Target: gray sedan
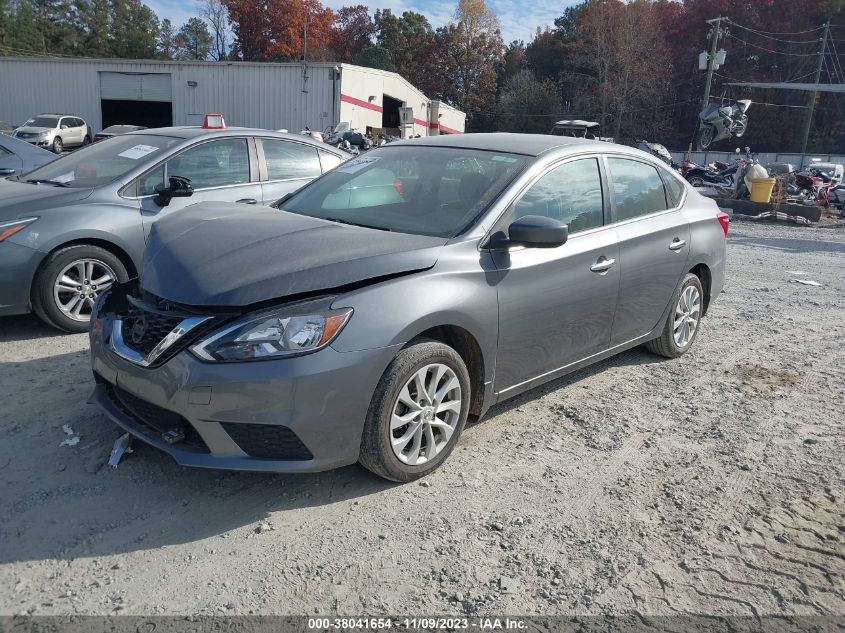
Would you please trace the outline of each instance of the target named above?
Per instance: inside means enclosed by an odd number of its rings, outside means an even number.
[[[570,138],[495,134],[435,137],[394,143],[347,162],[278,204],[282,208],[245,211],[232,204],[202,204],[155,224],[139,282],[112,287],[97,303],[90,336],[96,402],[116,424],[188,466],[293,472],[322,470],[357,462],[389,480],[410,481],[436,469],[452,451],[469,416],[481,417],[492,405],[586,365],[641,344],[660,355],[677,358],[691,348],[710,304],[719,295],[724,281],[727,216],[652,155],[617,145]]]
[[[57,158],[55,154],[26,142],[0,133],[0,177],[6,177],[23,174],[52,161]]]
[[[45,321],[66,331],[86,331],[96,295],[114,282],[136,277],[145,245],[155,224],[195,202],[222,201],[268,205],[349,158],[342,151],[302,136],[236,128],[217,130],[186,127],[148,130],[118,136],[69,154],[22,176],[0,181],[0,315],[35,312]]]

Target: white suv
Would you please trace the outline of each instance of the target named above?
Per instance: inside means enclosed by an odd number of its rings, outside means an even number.
[[[92,138],[91,129],[83,119],[76,116],[56,114],[40,114],[30,119],[12,133],[14,137],[41,147],[48,148],[60,155],[65,147],[85,146],[91,143]]]

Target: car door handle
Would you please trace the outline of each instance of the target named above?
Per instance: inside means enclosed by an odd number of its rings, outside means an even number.
[[[609,259],[602,257],[594,264],[590,268],[590,270],[601,274],[607,272],[615,263],[615,259]]]
[[[669,246],[670,250],[676,251],[682,248],[686,243],[686,241],[681,239],[675,238]]]
[[[245,199],[240,199],[236,201],[237,203],[252,204],[257,204],[257,200],[253,198],[243,198]]]

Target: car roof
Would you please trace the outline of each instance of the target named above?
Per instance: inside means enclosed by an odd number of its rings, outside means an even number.
[[[580,138],[537,134],[499,133],[471,133],[463,134],[432,136],[398,141],[391,143],[385,147],[409,145],[456,148],[519,154],[536,157],[553,150],[568,148],[576,150],[593,150],[598,152],[619,151],[626,153],[652,156],[639,150],[617,144]]]
[[[343,154],[343,152],[334,147],[314,141],[311,137],[301,134],[283,133],[265,129],[240,127],[228,127],[221,129],[207,129],[200,126],[174,126],[172,127],[150,128],[131,132],[126,135],[157,135],[174,137],[186,139],[211,138],[228,135],[234,136],[253,135],[286,139],[307,143],[317,146],[329,148],[336,153]]]

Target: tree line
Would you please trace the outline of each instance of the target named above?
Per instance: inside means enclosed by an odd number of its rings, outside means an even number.
[[[821,82],[845,82],[836,43],[845,51],[845,26],[837,25],[845,0],[755,0],[749,3],[724,0],[586,0],[563,10],[552,26],[538,29],[530,41],[503,42],[499,20],[483,0],[458,0],[452,20],[436,29],[424,14],[413,11],[370,10],[363,4],[332,10],[317,0],[202,0],[199,14],[179,26],[159,17],[139,0],[0,0],[0,53],[137,58],[264,61],[340,61],[398,72],[428,95],[467,111],[469,131],[548,132],[557,118],[585,118],[601,122],[605,134],[626,142],[643,138],[684,149],[692,139],[701,104],[705,72],[698,70],[698,54],[709,48],[714,29],[706,20],[726,16],[719,46],[727,52],[726,62],[716,73],[712,95],[717,99],[752,98],[749,132],[742,142],[759,151],[795,151],[808,104],[807,92],[751,89],[727,85],[736,81],[814,81],[823,23],[832,22]],[[845,152],[845,101],[840,95],[824,94],[816,98],[811,147],[817,152]]]

